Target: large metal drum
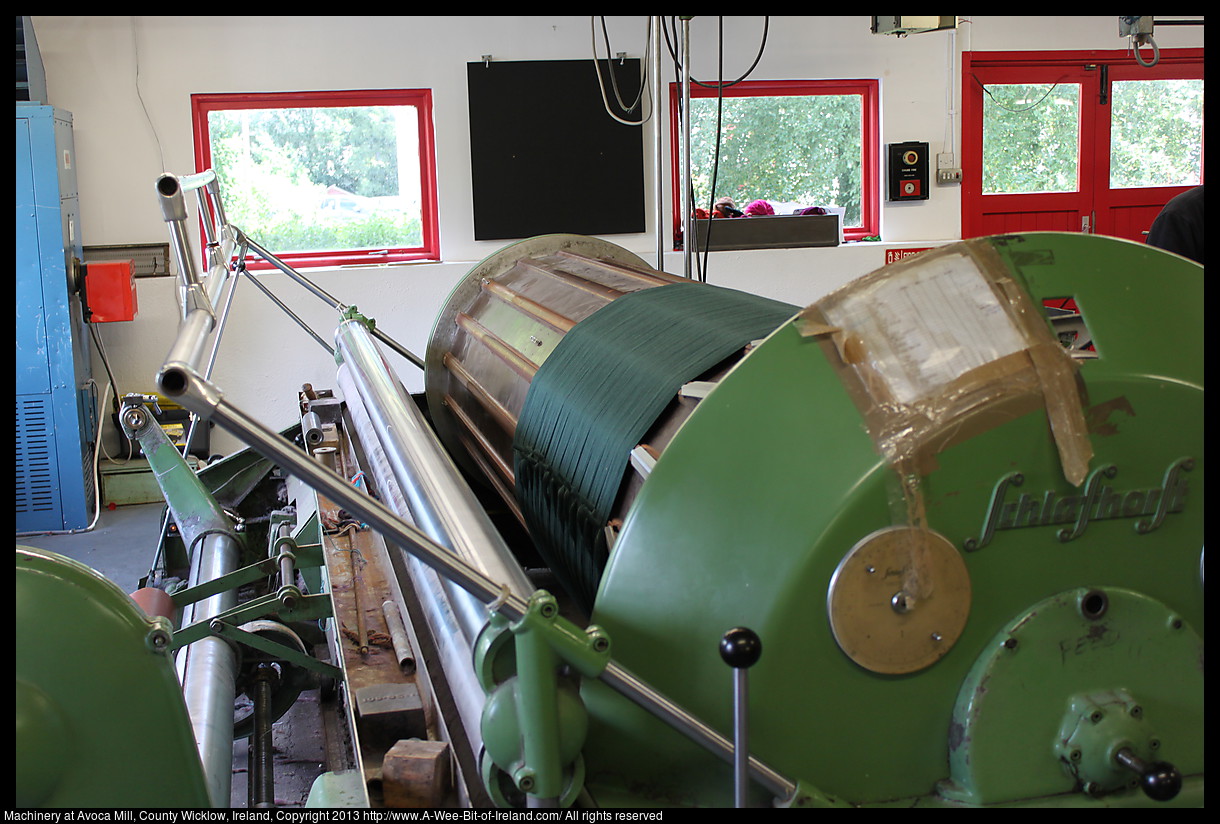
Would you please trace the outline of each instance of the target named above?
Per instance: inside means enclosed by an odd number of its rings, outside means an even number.
[[[679,391],[684,383],[721,374],[738,360],[753,339],[764,336],[794,312],[796,308],[742,293],[699,284],[651,269],[635,255],[603,240],[571,235],[537,237],[508,247],[477,265],[455,289],[435,324],[426,359],[427,399],[441,441],[467,466],[488,480],[531,533],[545,559],[581,605],[589,609],[615,532],[639,485],[694,403]],[[586,400],[588,409],[561,422],[563,447],[544,432],[547,445],[523,444],[522,414],[532,424],[546,413],[529,413],[542,404],[539,374],[571,388],[572,400]],[[575,458],[565,446],[624,436],[625,427],[637,436],[598,460],[584,453]],[[631,382],[631,373],[657,373],[663,402],[634,408],[632,393],[649,394]],[[568,359],[560,365],[551,358],[558,350]],[[695,350],[719,335],[721,339],[705,350]],[[536,484],[519,477],[524,466]],[[700,334],[700,324],[711,324],[708,334]],[[716,321],[718,310],[729,322]],[[626,425],[614,416],[632,418]]]
[[[519,513],[514,492],[512,439],[532,378],[565,334],[583,319],[625,294],[682,280],[650,268],[641,258],[613,244],[581,235],[554,235],[534,238],[506,247],[475,266],[454,289],[435,323],[426,354],[426,393],[433,420],[442,441],[468,468],[475,468],[499,491],[508,505]]]

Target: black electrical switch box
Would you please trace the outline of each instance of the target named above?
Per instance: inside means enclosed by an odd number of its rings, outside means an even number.
[[[925,200],[929,198],[929,144],[920,142],[888,143],[888,200],[895,201]]]

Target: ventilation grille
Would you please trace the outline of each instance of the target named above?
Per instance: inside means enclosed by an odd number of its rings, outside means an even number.
[[[169,276],[169,243],[149,243],[100,246],[84,246],[82,250],[84,263],[113,261],[132,259],[135,266],[134,273],[136,277],[146,277]]]
[[[16,462],[16,512],[20,523],[21,516],[44,512],[57,512],[59,508],[53,444],[53,425],[48,396],[18,396],[16,402],[16,419],[18,444]]]

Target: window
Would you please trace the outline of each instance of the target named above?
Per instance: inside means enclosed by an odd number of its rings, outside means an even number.
[[[971,53],[964,54],[963,125],[963,237],[1040,230],[1101,233],[1142,242],[1153,219],[1171,197],[1203,182],[1203,50],[1163,50],[1155,67],[1140,66],[1126,51],[1083,52]]]
[[[746,81],[724,88],[722,105],[718,107],[717,88],[691,84],[691,146],[692,208],[706,208],[716,197],[732,196],[739,209],[759,198],[790,212],[798,206],[830,206],[843,208],[844,239],[859,239],[879,232],[878,173],[879,163],[878,80],[810,80],[806,81]],[[678,118],[681,91],[676,84],[671,87],[671,112],[673,141],[675,225],[680,232],[681,129]],[[711,190],[713,174],[716,181],[715,198]],[[717,133],[720,138],[717,164]]]
[[[1079,132],[1080,112],[1079,87],[1075,85],[1047,84],[994,84],[987,86],[983,102],[983,192],[989,194],[1075,191],[1078,185],[1079,169],[1079,154],[1076,136]]]
[[[1118,80],[1111,85],[1110,188],[1125,188],[1167,186],[1196,186],[1202,182],[1203,91],[1203,79],[1178,79]]]
[[[439,259],[435,172],[430,91],[424,90],[352,91],[193,95],[192,102],[197,167],[217,171],[227,219],[286,262],[297,267]]]

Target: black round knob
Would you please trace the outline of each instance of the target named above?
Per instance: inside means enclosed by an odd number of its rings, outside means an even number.
[[[1149,765],[1140,777],[1141,786],[1146,795],[1150,798],[1157,801],[1169,801],[1178,795],[1182,786],[1182,777],[1178,769],[1168,762],[1159,762]]]
[[[746,627],[736,627],[725,633],[721,640],[719,648],[722,659],[733,668],[739,669],[751,667],[756,663],[761,655],[762,647],[761,642],[756,633]]]
[[[1137,773],[1141,787],[1149,798],[1159,801],[1168,801],[1177,796],[1181,789],[1182,779],[1180,772],[1171,764],[1167,762],[1148,763],[1139,758],[1129,747],[1124,747],[1115,754],[1115,760],[1123,766]]]

